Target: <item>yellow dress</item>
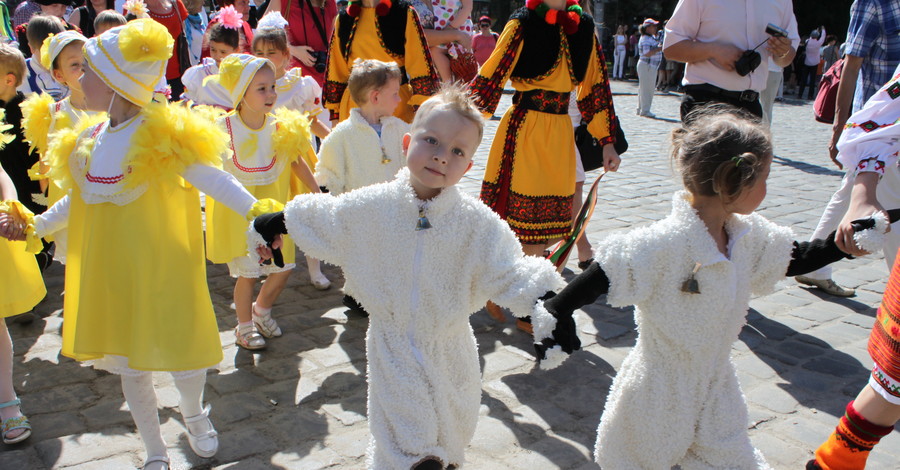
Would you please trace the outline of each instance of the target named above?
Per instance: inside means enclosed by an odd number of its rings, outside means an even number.
[[[331,118],[340,121],[349,118],[349,110],[357,106],[346,87],[354,59],[372,59],[388,62],[396,62],[403,72],[401,91],[401,103],[394,115],[411,123],[416,108],[437,91],[440,81],[433,63],[424,33],[414,8],[404,2],[395,2],[386,16],[380,18],[375,12],[375,8],[361,8],[361,13],[355,18],[344,12],[338,15],[330,44],[329,58],[324,90],[325,108],[331,112]]]
[[[59,173],[60,182],[72,181],[68,215],[69,251],[66,269],[62,355],[81,361],[125,358],[130,369],[150,371],[184,371],[211,367],[223,359],[217,324],[208,290],[203,247],[199,192],[180,176],[189,165],[218,163],[227,137],[213,123],[195,118],[190,110],[164,104],[151,104],[132,120],[111,130],[106,122],[88,129],[78,137],[60,136],[57,148],[51,147],[51,160],[68,157],[68,174]]]
[[[10,241],[0,237],[0,264],[4,271],[3,280],[0,284],[0,319],[29,311],[43,299],[46,294],[46,289],[38,266],[33,254],[26,251],[24,241]]]
[[[243,123],[238,113],[231,112],[219,120],[228,132],[232,152],[223,159],[223,168],[234,176],[252,194],[258,199],[272,199],[285,204],[290,197],[292,177],[291,162],[296,161],[297,155],[277,155],[273,145],[273,138],[280,130],[276,117],[270,114],[262,128],[253,130]],[[255,260],[251,260],[247,253],[247,234],[248,223],[245,217],[209,198],[207,204],[207,227],[206,234],[208,259],[214,263],[228,263],[232,277],[256,277],[274,272],[290,270],[295,264],[295,249],[283,250],[285,268],[277,268],[274,264],[259,267]],[[292,242],[286,235],[284,247],[293,247]],[[236,261],[239,258],[247,258],[247,262]]]
[[[483,180],[481,199],[506,221],[523,244],[542,244],[565,236],[570,230],[572,201],[575,185],[575,164],[574,131],[567,113],[570,92],[575,92],[580,110],[591,134],[603,144],[613,142],[615,133],[614,112],[606,74],[605,61],[593,33],[593,19],[587,15],[582,16],[578,34],[566,35],[560,26],[546,24],[543,19],[529,10],[522,8],[516,12],[506,26],[492,55],[482,66],[471,86],[477,104],[489,115],[496,109],[505,84],[510,79],[516,92],[514,103],[503,116],[491,148]]]

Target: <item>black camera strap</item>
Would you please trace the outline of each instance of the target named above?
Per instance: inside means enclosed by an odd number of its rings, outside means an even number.
[[[305,4],[309,7],[310,13],[316,28],[321,35],[322,41],[327,50],[328,44],[328,38],[323,25],[325,14],[325,9],[323,5],[322,12],[322,20],[319,19],[316,13],[315,9],[312,5],[310,0],[305,0]],[[308,47],[308,38],[306,37],[306,33],[305,22],[304,25],[304,36],[307,42]],[[303,4],[301,2],[301,9],[303,8]]]

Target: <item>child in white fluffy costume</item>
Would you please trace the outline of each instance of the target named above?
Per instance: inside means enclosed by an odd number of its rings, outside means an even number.
[[[790,229],[773,224],[754,212],[764,199],[773,153],[769,132],[757,123],[728,110],[708,109],[698,114],[688,127],[674,130],[672,154],[687,190],[674,194],[672,214],[655,224],[608,237],[596,247],[596,262],[544,305],[559,318],[570,317],[573,311],[608,292],[607,303],[617,307],[634,305],[639,337],[615,378],[598,429],[594,459],[605,469],[667,469],[677,464],[684,469],[747,469],[770,468],[762,455],[749,440],[747,409],[730,356],[731,347],[745,323],[751,294],[761,295],[771,291],[779,279],[815,269],[847,256],[836,247],[833,239],[795,243]]]
[[[219,334],[207,286],[198,189],[241,214],[258,214],[262,205],[229,174],[216,167],[227,150],[228,135],[213,123],[185,107],[151,102],[154,87],[164,72],[175,43],[164,26],[150,19],[138,19],[87,41],[83,53],[86,66],[81,82],[88,110],[108,111],[109,120],[87,128],[61,132],[50,139],[51,176],[69,193],[45,213],[32,219],[27,234],[30,240],[68,227],[69,253],[66,275],[62,354],[121,375],[124,395],[147,451],[146,470],[168,469],[167,450],[160,429],[151,371],[170,371],[180,394],[179,409],[185,421],[189,445],[200,457],[210,457],[217,452],[218,441],[202,397],[207,368],[216,365],[222,358]]]
[[[563,283],[548,260],[524,256],[513,232],[483,203],[461,192],[455,185],[472,165],[472,158],[482,136],[483,120],[463,91],[449,89],[431,98],[419,108],[410,131],[404,138],[408,168],[402,169],[394,180],[358,189],[337,197],[325,195],[300,195],[287,204],[284,212],[257,218],[254,226],[264,239],[280,247],[279,234],[288,233],[303,251],[342,267],[348,284],[353,284],[353,293],[371,315],[366,341],[368,362],[368,413],[371,438],[367,454],[369,469],[443,469],[464,464],[464,450],[475,432],[481,393],[478,353],[468,317],[490,298],[521,316],[532,315],[536,341],[554,337],[563,344],[574,335],[574,324],[556,325],[556,321],[537,300]],[[554,349],[553,360],[566,355]],[[391,266],[391,275],[385,275],[385,266]]]

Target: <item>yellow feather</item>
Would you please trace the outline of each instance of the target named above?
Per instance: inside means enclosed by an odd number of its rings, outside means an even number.
[[[157,179],[179,176],[191,164],[201,164],[221,168],[222,156],[227,150],[228,135],[219,125],[205,118],[206,114],[196,113],[187,107],[165,103],[151,103],[141,111],[142,122],[131,138],[130,145],[123,164],[127,167],[123,169],[128,175],[125,181],[126,187],[132,188]]]
[[[91,131],[102,122],[106,121],[107,117],[105,113],[100,113],[88,116],[82,119],[73,127],[66,128],[54,133],[50,137],[45,159],[50,168],[49,176],[52,181],[65,191],[71,188],[73,181],[69,161],[77,146],[79,151],[88,151],[93,142],[86,134]]]
[[[23,114],[22,123],[23,132],[25,139],[30,145],[30,151],[37,150],[42,156],[47,152],[48,142],[48,135],[52,120],[52,109],[55,103],[53,97],[46,93],[34,93],[21,103],[21,109]]]
[[[276,110],[273,114],[275,119],[276,129],[273,135],[273,149],[279,158],[288,158],[288,161],[293,162],[306,153],[311,147],[310,138],[311,140],[310,121],[308,114],[282,107]]]

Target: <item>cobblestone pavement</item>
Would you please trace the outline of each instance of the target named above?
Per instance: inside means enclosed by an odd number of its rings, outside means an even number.
[[[157,374],[163,430],[175,468],[258,469],[363,468],[367,441],[364,337],[368,321],[340,306],[340,269],[328,266],[326,272],[336,286],[323,293],[313,290],[303,267],[299,267],[273,311],[286,334],[270,342],[267,350],[252,354],[233,345],[234,312],[229,308],[233,283],[223,266],[209,266],[209,283],[218,318],[225,358],[209,375],[206,395],[221,442],[219,453],[209,461],[195,457],[187,444],[177,407],[177,392],[167,374]],[[845,405],[865,383],[871,362],[864,348],[888,272],[880,256],[841,262],[834,273],[838,283],[859,289],[855,298],[835,300],[799,286],[792,280],[782,281],[776,293],[752,301],[748,324],[732,352],[750,408],[750,431],[753,441],[777,469],[799,469],[832,430]],[[597,302],[577,316],[584,348],[555,371],[536,370],[529,339],[510,324],[496,325],[482,311],[472,317],[482,358],[483,386],[481,413],[475,437],[467,451],[468,469],[590,469],[597,426],[613,376],[636,337],[631,309],[613,309]],[[62,267],[54,265],[48,273],[49,297],[35,309],[39,318],[30,325],[9,325],[15,344],[15,384],[34,427],[34,435],[22,445],[0,447],[0,469],[119,469],[140,466],[144,453],[122,396],[118,378],[59,356],[61,316]],[[666,137],[677,121],[678,94],[657,94],[652,107],[658,119],[636,117],[636,82],[614,82],[615,103],[631,145],[619,173],[609,175],[601,185],[600,201],[589,229],[590,239],[598,240],[607,232],[660,219],[668,213],[672,193],[677,187],[666,152]],[[773,129],[777,153],[769,181],[769,194],[759,212],[779,223],[792,226],[800,239],[808,237],[841,177],[825,154],[829,127],[814,122],[809,102],[776,103]],[[870,469],[893,469],[900,460],[900,436],[893,432],[870,457]],[[491,120],[473,170],[463,183],[465,190],[477,195],[489,144],[500,119]],[[501,110],[510,104],[505,94]]]

